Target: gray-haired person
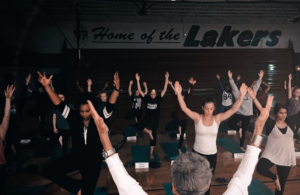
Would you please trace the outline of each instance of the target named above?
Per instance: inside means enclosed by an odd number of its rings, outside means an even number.
[[[180,154],[174,162],[171,169],[172,183],[172,190],[175,195],[203,195],[208,189],[211,183],[212,173],[208,161],[199,155],[188,152],[185,154]],[[262,109],[260,114],[255,123],[255,128],[254,135],[255,135],[251,141],[251,145],[249,145],[240,165],[229,184],[227,189],[222,195],[248,195],[248,187],[251,182],[253,173],[258,160],[258,156],[261,150],[259,148],[263,138],[261,136],[264,125],[269,115],[273,97],[269,96],[266,107]],[[88,102],[91,109],[91,113],[97,127],[100,139],[104,149],[103,156],[109,168],[109,170],[118,189],[120,195],[145,195],[147,194],[142,188],[137,181],[130,176],[124,167],[122,162],[112,146],[108,134],[108,128],[105,124],[103,119],[98,114],[90,101]]]

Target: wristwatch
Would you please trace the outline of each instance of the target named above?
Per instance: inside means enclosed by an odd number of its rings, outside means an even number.
[[[112,149],[108,151],[105,151],[103,148],[102,155],[105,160],[106,159],[111,155],[115,153],[116,153],[116,151],[114,147],[113,149]]]

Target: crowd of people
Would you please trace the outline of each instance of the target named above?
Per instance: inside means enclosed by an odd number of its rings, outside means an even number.
[[[228,127],[237,131],[240,139],[240,150],[245,154],[239,167],[228,185],[225,195],[248,194],[248,190],[256,164],[258,173],[273,180],[276,186],[275,195],[283,194],[286,181],[292,166],[296,165],[295,149],[294,145],[300,125],[300,88],[291,87],[292,74],[289,75],[287,90],[287,104],[276,104],[274,108],[275,121],[269,117],[273,96],[266,96],[271,87],[262,80],[265,73],[261,70],[258,74],[258,79],[249,87],[242,83],[238,89],[238,83],[241,78],[238,74],[236,82],[233,79],[233,72],[228,71],[229,84],[223,87],[220,76],[216,75],[221,89],[222,97],[221,103],[218,107],[214,98],[208,97],[203,100],[202,105],[203,115],[188,108],[196,81],[193,77],[189,77],[189,89],[185,91],[177,80],[174,84],[169,79],[169,73],[165,72],[165,80],[163,89],[159,94],[156,89],[151,89],[148,96],[147,82],[142,84],[146,90],[142,92],[139,73],[135,75],[137,90],[132,92],[133,79],[129,82],[128,93],[131,99],[131,109],[125,116],[125,120],[134,120],[136,129],[148,133],[150,140],[150,159],[154,158],[153,152],[157,142],[157,131],[160,118],[160,106],[168,89],[175,103],[175,111],[170,114],[172,119],[165,127],[166,131],[178,128],[180,136],[178,146],[178,156],[171,167],[172,187],[173,193],[179,195],[209,195],[211,181],[217,168],[217,146],[216,141],[220,124],[225,121]],[[113,83],[114,89],[109,98],[105,90],[108,84],[97,94],[92,91],[92,79],[87,80],[88,88],[86,92],[76,83],[82,93],[78,99],[78,109],[66,101],[65,94],[55,90],[51,83],[52,75],[48,79],[45,73],[38,72],[40,87],[38,96],[44,96],[37,99],[44,101],[47,95],[53,103],[53,132],[59,135],[59,141],[62,147],[63,155],[44,166],[41,172],[42,176],[52,181],[73,194],[92,195],[101,172],[102,163],[105,159],[120,194],[147,194],[140,185],[128,174],[110,141],[110,132],[115,104],[119,96],[120,86],[119,72],[114,73]],[[13,150],[17,159],[20,151],[20,127],[22,108],[26,100],[26,94],[31,91],[28,87],[31,78],[30,74],[26,79],[25,85],[19,97],[14,93],[15,88],[9,85],[5,91],[5,107],[4,116],[0,128],[0,192],[2,191],[6,175],[5,160],[6,150]],[[187,125],[187,118],[193,119],[195,132],[195,140],[192,151],[183,154],[181,150]],[[244,142],[252,114],[257,115],[253,136],[249,145],[244,149]],[[42,127],[40,132],[44,132],[45,110],[41,101],[38,117]],[[265,149],[259,159],[260,147],[263,139],[262,134],[265,125],[268,138]],[[80,172],[82,179],[75,179],[67,174],[76,170]],[[68,153],[68,140],[72,139],[72,151]],[[275,164],[277,169],[277,174],[272,173],[269,169]],[[143,117],[142,101],[145,105],[145,116]]]

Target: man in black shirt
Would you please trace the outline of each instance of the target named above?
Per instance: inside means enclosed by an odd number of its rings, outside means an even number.
[[[131,88],[133,83],[134,83],[132,79],[129,83],[129,85],[128,92],[131,99],[132,104],[130,112],[125,115],[125,120],[132,120],[134,117],[136,124],[135,128],[136,126],[136,129],[138,124],[141,120],[142,114],[142,97],[137,89],[135,92],[135,94],[133,94]],[[143,82],[145,89],[144,95],[147,95],[148,91],[146,82]]]
[[[154,158],[153,153],[154,148],[156,145],[156,134],[159,122],[160,114],[160,104],[166,92],[168,83],[169,74],[170,73],[166,72],[165,77],[165,81],[164,88],[160,95],[157,95],[156,90],[152,89],[150,92],[150,97],[149,95],[145,95],[141,90],[140,83],[139,84],[140,78],[140,77],[138,73],[136,73],[136,77],[138,90],[141,96],[142,96],[142,100],[145,102],[146,106],[145,118],[140,122],[138,126],[138,130],[143,131],[149,134],[151,140],[150,141],[150,158],[152,159]],[[150,130],[146,128],[149,124],[151,126],[151,130]]]
[[[49,79],[46,78],[45,73],[42,76],[39,72],[39,82],[41,82],[53,103],[59,111],[68,122],[70,126],[72,141],[72,152],[56,159],[45,166],[42,171],[42,175],[46,178],[54,182],[73,194],[86,195],[93,195],[101,170],[102,160],[102,151],[103,147],[100,140],[95,123],[91,115],[89,106],[86,100],[92,100],[96,98],[90,93],[83,94],[80,99],[79,104],[79,113],[71,109],[61,100],[49,86],[52,76],[52,74]],[[115,103],[119,95],[120,83],[118,73],[114,73],[114,80],[115,88],[102,112],[98,114],[104,119],[105,123],[107,123],[112,115]],[[68,176],[67,173],[69,173],[78,169],[82,176],[82,180],[75,179]]]

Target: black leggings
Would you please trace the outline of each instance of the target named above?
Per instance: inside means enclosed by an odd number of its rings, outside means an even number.
[[[63,144],[62,149],[62,153],[63,155],[67,154],[68,150],[68,142],[70,138],[70,130],[62,129],[58,129],[59,135],[60,136],[62,136],[62,142]]]
[[[183,141],[184,134],[186,130],[187,124],[187,119],[180,121],[175,119],[169,123],[165,126],[165,130],[168,131],[174,130],[178,128],[179,125],[181,128],[181,133],[179,141],[179,145],[178,149],[181,149]]]
[[[241,127],[242,129],[242,137],[240,139],[240,147],[243,147],[244,142],[246,133],[246,131],[250,122],[251,116],[245,116],[237,114],[235,114],[228,122],[227,126],[232,129],[237,131],[238,132]],[[240,128],[240,126],[236,124],[239,122],[242,121],[242,125]]]
[[[101,171],[102,163],[102,158],[92,159],[82,157],[73,153],[75,152],[71,152],[58,158],[49,163],[44,166],[41,173],[43,177],[52,181],[60,186],[66,190],[76,195],[81,188],[82,195],[93,195]],[[75,179],[67,175],[69,172],[77,171],[78,169],[83,179]]]
[[[2,194],[3,190],[6,177],[6,170],[5,165],[0,165],[0,194]]]
[[[131,109],[130,112],[127,113],[124,118],[126,120],[132,120],[133,118],[137,118],[137,120],[138,124],[141,120],[142,114],[142,110]],[[136,127],[137,129],[137,124]]]
[[[156,137],[157,131],[159,120],[159,118],[155,117],[146,117],[138,123],[138,127],[137,129],[141,131],[149,125],[150,125],[152,132],[153,140],[150,139],[150,146],[156,146]]]
[[[217,153],[212,155],[208,155],[199,153],[193,149],[192,152],[196,153],[204,157],[208,160],[210,164],[210,169],[211,167],[212,171],[213,177],[215,172],[217,161]],[[210,195],[210,188],[206,191],[205,195]]]
[[[277,179],[276,175],[269,170],[273,165],[274,167],[274,163],[273,163],[269,160],[265,158],[261,158],[258,163],[257,168],[257,172],[262,175],[266,177],[270,178],[275,181]],[[287,179],[291,168],[290,166],[282,166],[276,165],[278,177],[279,177],[279,181],[281,186],[281,191],[275,190],[275,195],[281,195],[284,193],[285,185]]]

